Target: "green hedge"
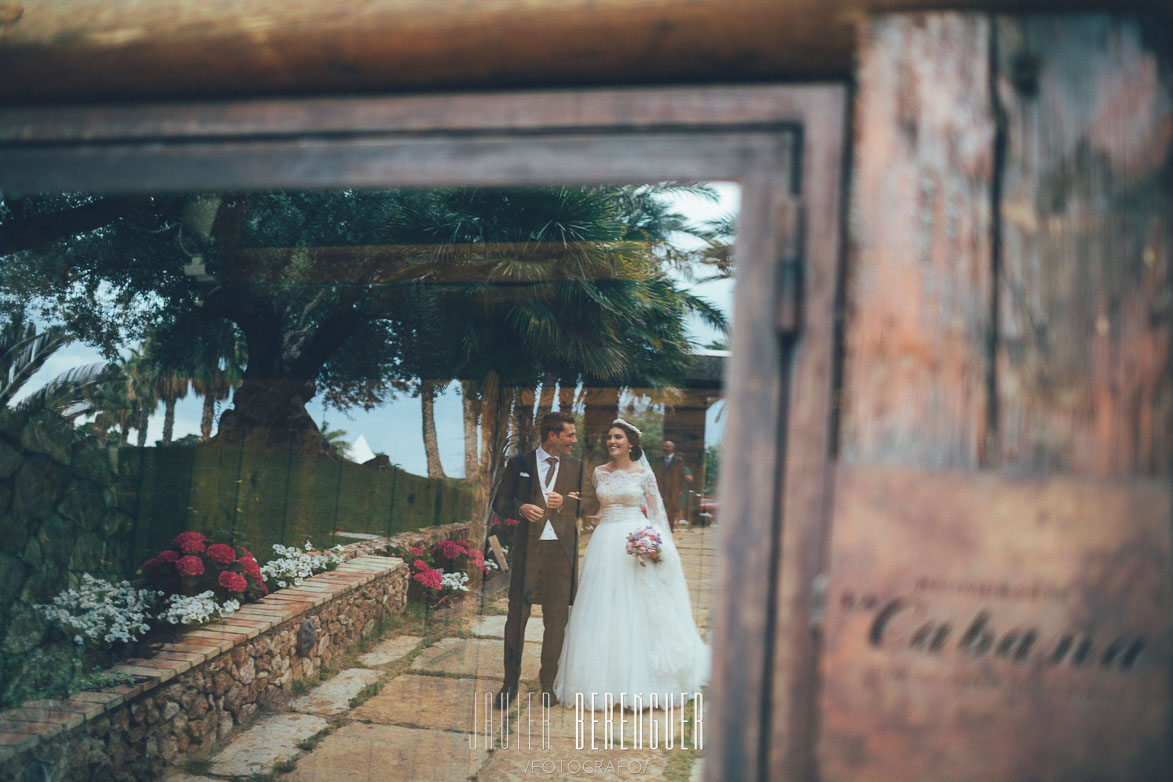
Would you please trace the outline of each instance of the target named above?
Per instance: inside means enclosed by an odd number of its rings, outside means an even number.
[[[118,503],[135,518],[135,564],[153,555],[180,532],[192,529],[248,547],[263,561],[270,558],[272,543],[299,545],[309,538],[319,548],[353,541],[337,537],[337,531],[389,535],[433,525],[468,520],[474,511],[474,489],[461,480],[424,478],[394,467],[378,469],[335,458],[267,449],[252,445],[213,445],[122,448],[119,455],[123,484]]]

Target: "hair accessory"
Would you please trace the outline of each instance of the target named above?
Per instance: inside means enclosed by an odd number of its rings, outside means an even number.
[[[636,435],[642,436],[642,432],[636,427],[623,419],[619,418],[613,421],[611,425],[621,425],[635,432]]]

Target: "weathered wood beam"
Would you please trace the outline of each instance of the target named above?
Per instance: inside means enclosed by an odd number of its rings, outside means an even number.
[[[572,0],[358,0],[340,5],[311,0],[242,0],[232,3],[179,0],[164,3],[123,0],[0,0],[0,101],[33,103],[163,97],[314,94],[556,85],[686,83],[846,77],[853,71],[854,21],[877,10],[965,9],[1047,12],[1092,8],[1168,11],[1166,0],[1032,0]]]

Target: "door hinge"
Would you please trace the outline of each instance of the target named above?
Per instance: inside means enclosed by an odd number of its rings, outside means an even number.
[[[815,632],[820,632],[823,628],[826,613],[829,578],[827,574],[821,573],[812,579],[810,586],[810,606],[809,617],[810,629]]]
[[[796,334],[801,327],[802,305],[804,277],[803,272],[803,237],[804,219],[802,203],[792,195],[781,198],[776,211],[777,228],[780,242],[777,305],[775,324],[780,335],[785,336]]]

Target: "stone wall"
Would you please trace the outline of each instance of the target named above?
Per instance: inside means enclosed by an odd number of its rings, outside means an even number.
[[[39,656],[32,651],[42,645],[47,628],[31,606],[48,602],[61,590],[78,586],[82,572],[102,577],[120,576],[128,570],[134,519],[118,507],[116,451],[81,441],[66,421],[44,411],[22,425],[15,418],[0,423],[0,705],[5,703],[15,682],[33,677]]]
[[[379,619],[403,610],[410,572],[401,560],[367,555],[386,546],[389,540],[376,539],[346,546],[347,560],[335,570],[312,577],[296,588],[280,590],[225,619],[188,632],[150,658],[131,660],[112,669],[137,676],[135,684],[76,694],[68,699],[28,703],[0,714],[0,780],[42,779],[41,766],[48,764],[51,778],[63,782],[98,780],[154,780],[167,765],[209,752],[214,743],[237,725],[250,723],[261,706],[292,692],[294,682],[315,676],[374,628]],[[401,545],[432,545],[440,540],[467,537],[468,524],[452,524],[397,536],[391,542]]]

